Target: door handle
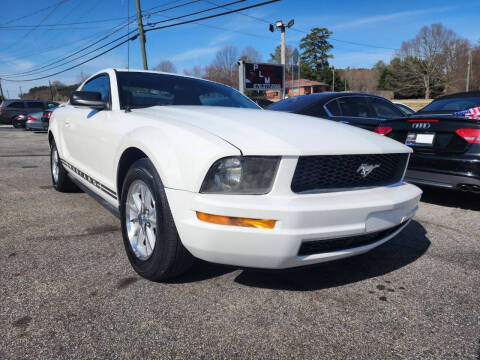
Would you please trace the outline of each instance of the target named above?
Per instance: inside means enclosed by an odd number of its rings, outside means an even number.
[[[65,122],[65,126],[69,127],[70,125],[70,123],[67,119]]]

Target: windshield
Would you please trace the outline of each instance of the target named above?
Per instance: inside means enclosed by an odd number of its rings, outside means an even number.
[[[118,84],[121,108],[136,108],[156,106],[177,105],[218,106],[227,107],[261,109],[260,107],[237,91],[227,86],[204,80],[172,75],[151,73],[133,72],[123,72],[117,72]]]
[[[434,101],[419,111],[419,113],[424,112],[446,111],[451,112],[461,111],[480,106],[480,97],[460,97],[462,98],[457,98],[439,99]]]

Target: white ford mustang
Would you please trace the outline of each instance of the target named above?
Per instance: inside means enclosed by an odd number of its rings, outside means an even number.
[[[247,98],[229,87],[205,80],[156,72],[107,69],[96,74],[83,83],[80,90],[72,93],[69,104],[56,110],[50,121],[48,138],[51,146],[51,170],[54,187],[59,191],[67,191],[77,184],[120,215],[125,248],[132,266],[140,275],[150,279],[161,280],[173,277],[187,270],[195,257],[209,261],[246,267],[279,269],[322,262],[364,253],[392,238],[404,228],[417,210],[421,190],[403,180],[411,149],[398,142],[348,125],[306,116],[262,110]]]

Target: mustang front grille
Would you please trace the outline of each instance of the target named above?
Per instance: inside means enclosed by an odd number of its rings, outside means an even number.
[[[299,157],[297,165],[291,185],[292,191],[297,193],[310,192],[316,192],[368,187],[389,185],[397,183],[401,180],[408,162],[408,154],[402,153],[400,154],[332,155],[318,156],[303,156]]]

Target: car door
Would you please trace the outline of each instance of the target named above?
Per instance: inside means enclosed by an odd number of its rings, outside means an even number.
[[[84,174],[83,178],[88,179],[102,184],[106,186],[113,186],[113,179],[104,168],[111,166],[111,159],[113,159],[113,152],[115,147],[111,145],[111,139],[110,132],[114,125],[111,109],[111,102],[110,79],[108,74],[101,74],[85,83],[81,90],[97,92],[101,93],[102,100],[109,104],[106,110],[98,110],[80,106],[70,106],[68,113],[68,119],[65,120],[64,129],[64,134],[66,146],[69,154],[69,161],[73,166]]]
[[[378,126],[379,120],[370,105],[367,96],[344,96],[332,100],[326,104],[326,108],[331,112],[331,119],[373,131],[376,126]]]

